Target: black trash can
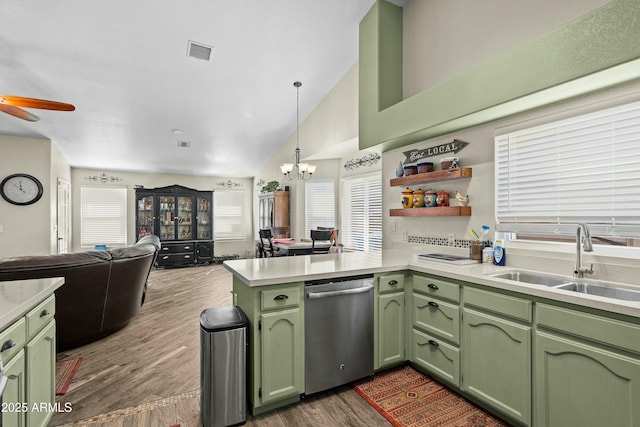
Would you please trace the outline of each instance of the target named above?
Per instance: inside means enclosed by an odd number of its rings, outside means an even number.
[[[216,427],[240,425],[246,423],[246,387],[247,319],[245,313],[237,306],[226,306],[217,308],[211,308],[203,311],[200,316],[200,341],[201,345],[200,358],[201,362],[200,383],[200,415],[204,427]]]

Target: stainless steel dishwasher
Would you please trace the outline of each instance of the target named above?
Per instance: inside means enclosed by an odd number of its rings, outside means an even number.
[[[373,275],[345,277],[337,279],[310,281],[305,283],[305,394],[310,394],[348,383],[373,374]]]

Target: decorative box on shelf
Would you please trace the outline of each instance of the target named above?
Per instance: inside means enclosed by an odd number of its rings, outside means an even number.
[[[456,168],[458,169],[445,170],[441,170],[410,175],[403,177],[390,179],[390,186],[401,186],[414,185],[424,183],[451,180],[472,177],[472,168]]]

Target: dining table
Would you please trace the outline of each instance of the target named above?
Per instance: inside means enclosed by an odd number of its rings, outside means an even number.
[[[273,240],[273,245],[275,249],[286,254],[287,256],[306,255],[312,255],[312,241],[309,239],[302,239],[298,240],[290,238],[277,238]],[[331,240],[326,240],[324,241],[315,241],[315,249],[326,249],[331,247]]]

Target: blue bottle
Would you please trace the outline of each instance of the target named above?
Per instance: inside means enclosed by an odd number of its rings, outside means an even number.
[[[504,266],[506,261],[506,251],[504,247],[499,245],[494,246],[493,262],[494,264],[500,266]]]

